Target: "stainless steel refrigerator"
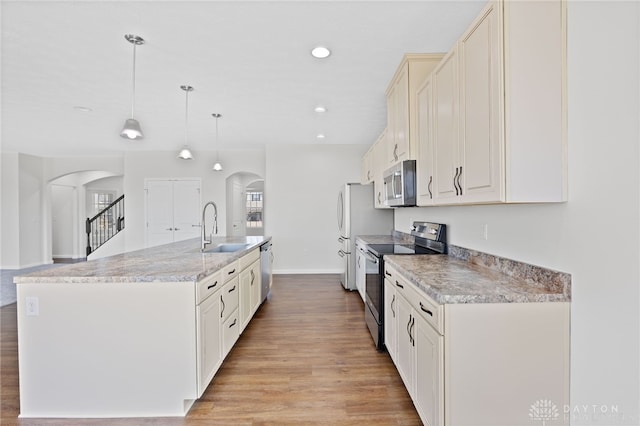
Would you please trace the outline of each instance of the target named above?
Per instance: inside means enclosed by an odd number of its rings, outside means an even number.
[[[374,192],[372,184],[364,185],[353,183],[347,183],[339,191],[337,207],[337,217],[339,233],[339,247],[338,254],[343,260],[344,271],[340,276],[341,283],[345,289],[352,290],[356,289],[355,277],[356,261],[355,238],[360,235],[390,235],[394,229],[393,209],[374,209]]]

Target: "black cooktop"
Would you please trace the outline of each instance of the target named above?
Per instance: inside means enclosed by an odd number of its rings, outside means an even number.
[[[387,254],[399,255],[400,254],[442,254],[438,252],[418,245],[408,244],[370,244],[366,246],[372,253],[378,257]]]

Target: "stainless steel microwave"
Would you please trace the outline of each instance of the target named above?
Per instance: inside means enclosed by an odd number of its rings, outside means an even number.
[[[384,201],[386,205],[394,207],[407,207],[416,205],[416,160],[405,160],[384,171],[383,175],[384,191]]]

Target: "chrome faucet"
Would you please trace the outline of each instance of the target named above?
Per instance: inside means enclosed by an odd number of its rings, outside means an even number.
[[[201,240],[201,251],[205,250],[206,245],[211,243],[212,237],[215,232],[216,235],[218,231],[217,218],[217,205],[212,201],[208,201],[203,208],[202,215]],[[206,225],[205,214],[206,210],[209,205],[212,205],[214,209],[214,220],[213,229],[209,240],[206,239]]]

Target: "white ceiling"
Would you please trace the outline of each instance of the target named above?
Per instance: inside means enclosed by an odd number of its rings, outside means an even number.
[[[126,150],[173,150],[177,153],[185,138],[185,93],[178,87],[187,83],[196,89],[189,95],[189,145],[194,152],[216,149],[214,112],[221,113],[218,149],[253,149],[268,144],[371,144],[386,124],[385,89],[404,53],[446,52],[487,1],[275,1],[1,1],[2,151],[47,156],[89,155],[119,155]],[[130,32],[144,38],[147,43],[137,48],[136,113],[146,137],[140,141],[128,141],[118,136],[125,119],[130,116],[133,48],[123,37]],[[334,54],[322,61],[310,56],[310,49],[319,44],[329,46]],[[329,111],[321,115],[312,111],[317,104],[325,105]],[[77,111],[76,106],[89,107],[91,112]],[[327,136],[322,142],[315,137],[320,132]]]

